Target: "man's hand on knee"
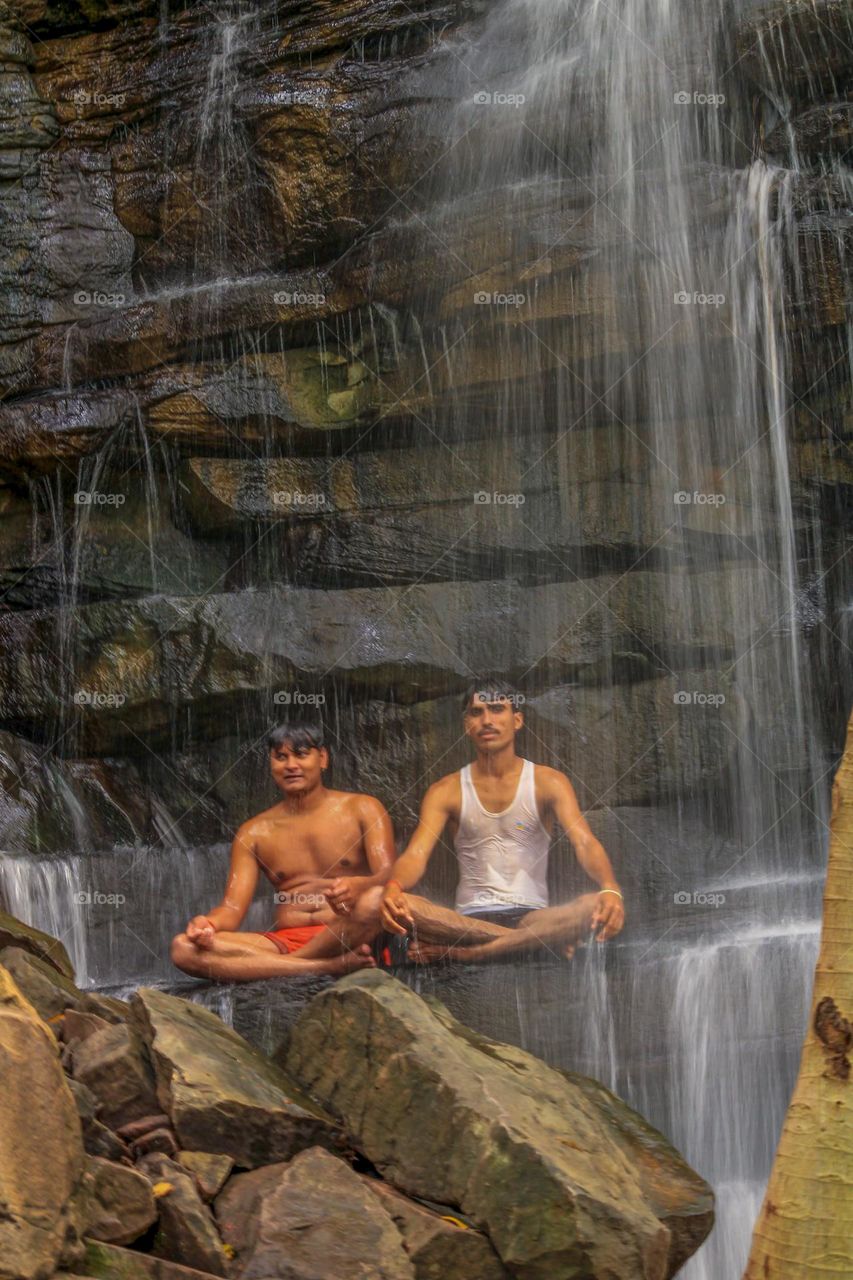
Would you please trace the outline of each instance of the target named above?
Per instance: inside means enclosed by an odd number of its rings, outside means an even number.
[[[212,945],[216,930],[214,925],[208,917],[200,915],[193,918],[188,924],[186,930],[186,936],[188,940],[203,949],[209,949]]]
[[[415,923],[408,906],[405,894],[397,881],[391,879],[385,887],[380,906],[380,919],[382,926],[386,931],[400,935],[404,935],[414,928]]]

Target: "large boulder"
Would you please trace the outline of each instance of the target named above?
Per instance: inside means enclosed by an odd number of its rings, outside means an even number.
[[[306,1147],[316,1145],[332,1146],[341,1140],[339,1130],[329,1116],[316,1106],[282,1069],[267,1060],[209,1010],[155,989],[141,988],[132,1001],[153,1061],[160,1105],[169,1114],[182,1147],[231,1156],[239,1167],[250,1168],[288,1158]]]
[[[24,999],[7,970],[0,968],[0,1233],[0,1279],[5,1280],[46,1280],[60,1263],[76,1261],[76,1247],[83,1209],[84,1154],[80,1119],[60,1065],[55,1041],[30,1004]]]
[[[345,1162],[317,1147],[298,1154],[290,1163],[234,1178],[216,1203],[225,1236],[237,1251],[241,1280],[314,1280],[318,1276],[345,1277],[350,1280],[415,1280],[415,1272],[391,1215]]]
[[[87,1233],[96,1240],[121,1245],[130,1244],[139,1238],[157,1220],[157,1210],[149,1179],[136,1170],[108,1159],[90,1156],[87,1161],[88,1170],[93,1180]]]
[[[657,1131],[600,1086],[553,1069],[519,1049],[483,1038],[457,1022],[438,1004],[430,1005],[381,971],[351,975],[317,997],[293,1027],[280,1058],[295,1078],[343,1124],[353,1142],[391,1183],[408,1194],[460,1207],[489,1237],[505,1265],[523,1280],[593,1280],[614,1275],[659,1280],[673,1276],[706,1236],[713,1222],[713,1192]]]
[[[14,947],[26,951],[48,963],[60,973],[73,980],[74,976],[73,967],[62,942],[39,930],[31,927],[4,911],[0,910],[0,948]]]

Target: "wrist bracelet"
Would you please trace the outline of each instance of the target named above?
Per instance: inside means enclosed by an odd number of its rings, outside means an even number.
[[[614,894],[624,901],[623,895],[620,890],[609,888],[603,888],[598,891],[599,894],[608,893]]]

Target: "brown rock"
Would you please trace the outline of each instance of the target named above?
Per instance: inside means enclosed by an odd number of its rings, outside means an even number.
[[[215,1214],[222,1237],[235,1251],[239,1258],[248,1257],[257,1237],[257,1224],[259,1206],[265,1197],[277,1187],[288,1166],[288,1162],[279,1162],[247,1172],[238,1174],[230,1178],[224,1190],[217,1196],[215,1203]]]
[[[130,1151],[126,1144],[114,1133],[97,1119],[99,1104],[95,1096],[85,1085],[71,1077],[66,1077],[66,1081],[73,1096],[82,1124],[84,1149],[91,1156],[97,1156],[113,1161],[131,1163]]]
[[[210,1274],[152,1255],[126,1249],[115,1245],[92,1241],[87,1241],[85,1260],[81,1267],[92,1280],[208,1280]],[[63,1280],[58,1275],[54,1280]]]
[[[230,1174],[235,1162],[228,1156],[212,1154],[199,1151],[183,1151],[177,1157],[178,1163],[193,1176],[200,1195],[205,1202],[210,1202],[218,1195]]]
[[[178,1164],[161,1154],[151,1154],[142,1158],[137,1165],[155,1187],[159,1217],[159,1226],[152,1250],[157,1255],[221,1276],[228,1275],[228,1259],[211,1213],[201,1200],[192,1177]]]
[[[161,1113],[146,1116],[122,1126],[117,1131],[120,1137],[127,1142],[132,1142],[153,1130],[169,1126],[170,1122],[168,1115]]]
[[[119,1023],[128,1021],[130,1014],[129,1006],[125,1001],[98,993],[84,993],[84,1011],[96,1014],[108,1023]]]
[[[181,1147],[231,1156],[238,1165],[248,1168],[286,1158],[309,1145],[340,1143],[341,1132],[309,1098],[294,1086],[290,1078],[205,1008],[157,990],[142,988],[134,996],[134,1010],[143,1028],[156,1074],[159,1103],[170,1115]]]
[[[348,1164],[319,1147],[301,1153],[291,1161],[233,1179],[216,1204],[225,1237],[238,1254],[241,1280],[278,1277],[282,1280],[314,1280],[315,1276],[345,1277],[349,1280],[415,1280],[415,1272],[391,1217]],[[243,1183],[231,1192],[232,1183]]]
[[[157,1153],[172,1157],[178,1153],[178,1146],[175,1136],[171,1128],[163,1126],[146,1132],[130,1144],[133,1156],[137,1159],[145,1155]]]
[[[83,1010],[71,1009],[63,1020],[61,1039],[67,1044],[81,1043],[98,1032],[107,1030],[111,1024],[95,1013]]]
[[[0,967],[0,1210],[0,1279],[5,1280],[41,1280],[62,1263],[75,1261],[75,1244],[81,1223],[84,1158],[80,1118],[58,1061],[56,1043],[32,1006],[24,999],[7,970]]]
[[[135,1030],[123,1024],[107,1026],[73,1045],[73,1075],[94,1093],[100,1104],[100,1120],[111,1128],[116,1129],[132,1120],[154,1113],[158,1109],[153,1077],[143,1042]]]
[[[0,962],[12,975],[20,991],[45,1021],[60,1019],[66,1008],[79,1009],[84,996],[70,979],[41,957],[19,947],[8,947],[0,951]]]
[[[489,1280],[509,1280],[510,1273],[506,1270],[486,1236],[464,1223],[450,1208],[445,1216],[413,1201],[379,1179],[363,1177],[364,1184],[378,1199],[395,1223],[403,1238],[404,1245],[414,1267],[416,1280]]]
[[[72,964],[64,947],[60,941],[41,931],[30,927],[4,911],[0,911],[0,948],[13,947],[22,949],[40,958],[73,981],[74,973]]]
[[[90,1156],[86,1164],[94,1182],[87,1233],[96,1240],[122,1245],[133,1243],[157,1220],[157,1209],[149,1180],[136,1170],[103,1158]]]

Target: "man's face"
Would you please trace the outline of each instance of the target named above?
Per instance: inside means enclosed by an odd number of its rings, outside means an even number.
[[[484,690],[473,694],[464,716],[464,729],[480,751],[494,752],[512,743],[516,732],[522,727],[523,716],[506,697]]]
[[[270,767],[273,780],[285,796],[295,796],[308,794],[322,783],[322,771],[328,764],[328,753],[326,748],[308,747],[297,747],[288,742],[274,748],[270,751]]]

